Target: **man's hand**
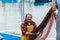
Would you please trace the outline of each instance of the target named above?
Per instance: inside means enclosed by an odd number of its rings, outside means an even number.
[[[40,38],[42,39],[38,39],[41,40],[45,40],[45,38]]]
[[[54,3],[53,2],[52,9],[54,11],[58,8],[55,6],[58,6]]]
[[[37,32],[36,35],[39,35],[40,33],[41,32]]]

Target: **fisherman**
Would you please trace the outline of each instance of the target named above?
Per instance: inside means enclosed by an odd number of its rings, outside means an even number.
[[[25,18],[24,23],[23,21],[21,25],[22,35],[21,40],[30,40],[29,34],[30,35],[38,35],[39,33],[40,32],[36,33],[30,33],[36,28],[37,28],[36,24],[33,20],[32,22],[32,15],[28,13]]]

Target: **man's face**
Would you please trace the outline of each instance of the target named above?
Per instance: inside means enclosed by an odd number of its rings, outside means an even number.
[[[30,22],[32,18],[31,15],[27,15],[26,19],[29,23]]]

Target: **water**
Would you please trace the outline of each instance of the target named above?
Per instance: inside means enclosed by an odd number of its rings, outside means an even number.
[[[4,33],[0,33],[0,36],[4,37],[3,38],[3,40],[20,40],[20,37],[13,35]]]

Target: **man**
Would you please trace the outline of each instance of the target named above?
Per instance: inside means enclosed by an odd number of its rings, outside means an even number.
[[[57,8],[58,10],[58,12],[56,20],[56,29],[57,33],[56,40],[60,40],[60,0],[52,0],[53,3],[52,8],[54,12]]]
[[[33,20],[32,22],[32,15],[28,13],[25,18],[25,19],[24,23],[23,21],[21,25],[22,35],[21,40],[30,40],[29,35],[38,35],[39,33],[40,32],[36,33],[30,33],[36,28],[36,24]]]

